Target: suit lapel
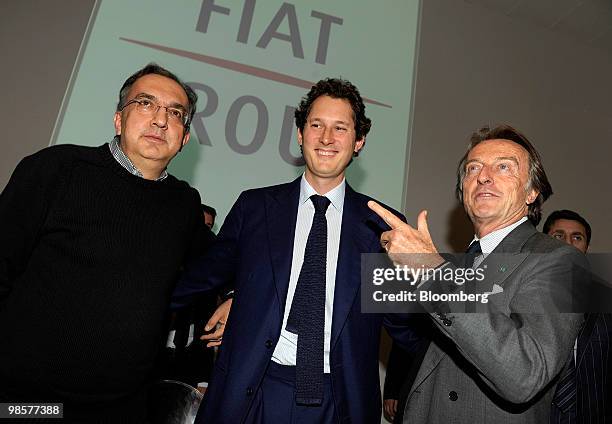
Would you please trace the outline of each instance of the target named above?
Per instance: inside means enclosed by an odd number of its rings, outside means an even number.
[[[276,190],[266,194],[265,201],[267,228],[273,272],[273,276],[279,301],[281,318],[283,314],[288,290],[291,266],[295,230],[300,189],[300,177],[289,184],[281,186]]]
[[[416,376],[414,382],[408,395],[408,399],[412,395],[421,384],[431,374],[441,361],[446,355],[443,350],[438,347],[435,343],[430,343],[427,351]]]
[[[483,261],[480,267],[486,266],[484,273],[485,277],[482,282],[475,283],[474,285],[476,293],[482,293],[484,289],[491,289],[495,284],[502,286],[504,282],[521,263],[528,257],[527,253],[516,253],[494,254],[500,252],[493,252],[493,255],[489,255],[485,261]]]
[[[501,286],[504,282],[523,261],[528,257],[529,253],[522,253],[523,247],[527,241],[536,231],[532,224],[527,220],[509,233],[498,245],[494,250],[482,263],[480,267],[486,266],[484,282],[488,288],[496,284]],[[478,291],[481,288],[477,287]]]
[[[368,253],[372,242],[372,231],[365,226],[365,220],[368,215],[364,208],[368,207],[359,203],[357,194],[347,183],[345,193],[339,251],[336,273],[333,311],[331,343],[332,350],[345,323],[352,306],[355,301],[360,286],[361,266],[361,253]]]
[[[522,252],[526,243],[537,231],[528,219],[513,230],[502,240],[494,250],[493,253],[499,253],[514,254]],[[531,253],[538,253],[536,252],[528,252]]]

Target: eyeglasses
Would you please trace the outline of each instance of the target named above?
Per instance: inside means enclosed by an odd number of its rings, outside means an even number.
[[[136,111],[144,115],[152,116],[156,114],[160,108],[164,108],[166,111],[166,115],[169,121],[173,122],[173,123],[182,125],[186,127],[188,123],[188,115],[186,110],[175,107],[163,106],[152,99],[146,98],[136,98],[127,102],[121,109],[122,112],[127,106],[135,102],[136,106]]]

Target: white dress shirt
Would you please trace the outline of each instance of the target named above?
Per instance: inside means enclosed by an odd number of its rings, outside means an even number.
[[[287,321],[303,262],[306,245],[315,212],[313,203],[309,200],[310,196],[318,194],[306,180],[302,175],[293,249],[292,263],[287,296],[284,312],[283,322],[280,337],[272,356],[273,361],[282,365],[296,366],[297,343],[298,336],[286,330]],[[344,178],[339,185],[324,195],[332,202],[326,212],[327,227],[326,284],[324,339],[324,366],[324,372],[329,374],[330,370],[329,358],[336,272],[338,258],[343,209],[346,184]]]

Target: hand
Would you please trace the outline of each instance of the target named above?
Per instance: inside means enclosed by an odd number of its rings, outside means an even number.
[[[205,326],[206,333],[216,327],[216,329],[213,333],[206,334],[200,337],[201,340],[208,340],[207,347],[213,347],[221,345],[222,341],[222,337],[225,330],[225,326],[229,315],[233,299],[229,299],[220,305],[219,305]]]
[[[383,403],[383,408],[385,417],[388,421],[393,422],[394,419],[397,412],[398,399],[385,399]]]
[[[381,244],[395,265],[404,265],[413,268],[417,268],[421,266],[431,268],[435,268],[444,262],[434,245],[429,232],[426,218],[427,216],[427,211],[421,211],[418,216],[416,229],[405,223],[391,212],[386,209],[374,201],[369,201],[368,206],[388,224],[391,230],[384,232],[381,236]]]

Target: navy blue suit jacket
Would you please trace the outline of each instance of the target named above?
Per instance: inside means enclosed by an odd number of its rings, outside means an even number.
[[[246,191],[241,194],[228,215],[220,231],[217,242],[198,266],[189,269],[175,292],[175,300],[233,280],[235,285],[234,301],[210,384],[197,418],[196,423],[234,424],[243,422],[258,389],[280,335],[290,275],[300,187],[300,178],[290,183]],[[369,199],[346,185],[333,310],[330,364],[334,402],[341,422],[364,423],[380,423],[381,403],[379,386],[378,355],[381,326],[384,322],[392,335],[400,339],[403,346],[411,346],[413,332],[382,315],[361,313],[360,290],[361,254],[381,252],[379,235],[389,227],[366,206]]]

